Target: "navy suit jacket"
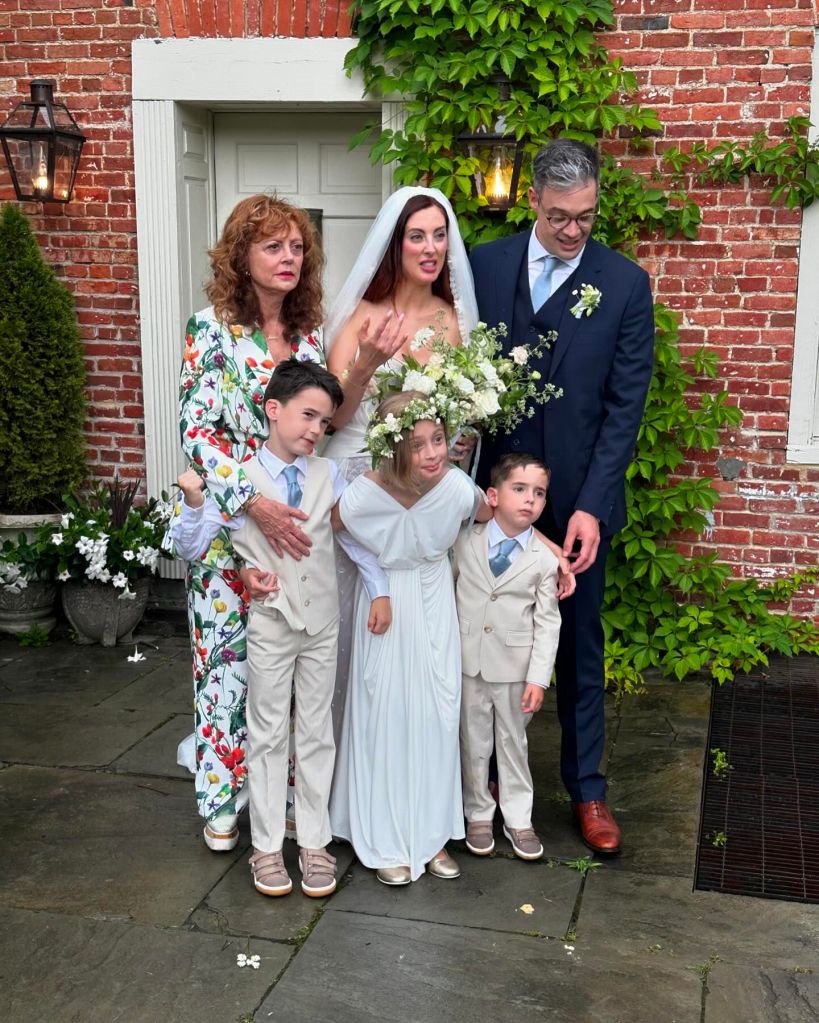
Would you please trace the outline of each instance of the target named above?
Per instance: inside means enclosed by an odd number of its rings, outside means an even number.
[[[624,478],[635,447],[653,367],[654,315],[648,276],[636,263],[589,238],[576,272],[551,299],[556,313],[558,337],[552,350],[549,379],[563,390],[563,397],[551,400],[533,420],[524,420],[513,433],[485,445],[481,471],[505,451],[521,449],[543,458],[551,470],[550,501],[557,526],[563,532],[574,510],[588,511],[600,520],[601,536],[611,536],[626,522]],[[480,316],[491,327],[503,322],[511,329],[505,346],[520,343],[522,326],[512,324],[516,288],[522,262],[528,258],[529,230],[520,234],[476,247],[470,256]],[[601,291],[600,305],[589,316],[575,317],[569,311],[578,299],[570,293],[586,283]]]

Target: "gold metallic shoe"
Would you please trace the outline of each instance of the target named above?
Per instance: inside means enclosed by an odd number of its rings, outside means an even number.
[[[411,881],[411,876],[410,867],[402,865],[394,867],[386,867],[378,868],[376,872],[376,876],[379,881],[386,885],[395,886],[408,885]]]
[[[454,879],[459,877],[461,872],[457,863],[448,853],[446,849],[442,849],[427,865],[427,872],[437,877],[445,879]]]

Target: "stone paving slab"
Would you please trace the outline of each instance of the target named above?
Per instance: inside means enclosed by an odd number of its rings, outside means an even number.
[[[84,916],[106,916],[156,925],[180,926],[241,853],[213,854],[202,843],[200,820],[195,811],[192,784],[176,780],[118,776],[105,773],[12,766],[0,772],[0,861],[0,905],[35,910],[52,910]]]
[[[113,761],[110,766],[113,771],[181,778],[187,779],[193,784],[193,776],[187,769],[176,762],[177,748],[181,740],[190,733],[193,719],[190,714],[177,714]]]
[[[328,899],[316,899],[305,896],[299,889],[301,875],[298,866],[298,851],[295,841],[285,841],[283,851],[286,865],[293,881],[294,890],[288,897],[272,898],[263,896],[254,889],[247,860],[251,852],[249,828],[244,814],[240,819],[240,854],[235,862],[209,893],[190,919],[190,923],[204,931],[219,931],[232,934],[259,936],[270,939],[293,942],[299,939],[310,926],[320,911],[340,896],[341,892]],[[337,859],[338,878],[341,883],[353,860],[353,851],[350,845],[333,843],[328,849]]]
[[[18,910],[4,910],[0,941],[0,987],[4,991],[2,1015],[6,1023],[201,1023],[208,1021],[231,1023],[252,1013],[286,965],[293,952],[293,948],[255,939],[249,947],[246,941],[176,930]],[[236,967],[237,952],[260,954],[260,969]]]
[[[672,957],[691,965],[703,962],[714,954],[724,961],[743,965],[756,964],[786,969],[793,966],[817,964],[819,944],[819,915],[815,907],[794,903],[693,891],[690,879],[638,875],[609,869],[605,865],[587,876],[577,928],[578,940],[595,948],[609,940],[622,951],[652,950],[659,958]]]
[[[377,882],[374,872],[356,863],[346,887],[328,902],[327,911],[348,911],[380,916],[526,934],[532,932],[551,937],[562,937],[568,929],[581,881],[579,873],[564,867],[548,867],[544,861],[528,863],[504,857],[475,857],[467,852],[457,855],[462,877],[448,881],[427,874],[411,885],[392,888]],[[535,910],[530,914],[521,911],[520,907],[528,904]]]
[[[104,767],[123,754],[160,725],[170,716],[162,704],[136,711],[76,705],[56,708],[46,713],[39,703],[15,705],[12,711],[7,703],[0,717],[0,749],[5,760],[16,763],[60,767]]]
[[[527,1023],[700,1023],[701,979],[693,973],[661,962],[656,966],[651,984],[646,984],[642,963],[619,955],[613,947],[594,955],[572,951],[562,942],[465,927],[454,927],[336,911],[325,913],[283,977],[256,1013],[256,1021],[285,1020],[289,1023],[386,1023],[474,1023],[494,1020]]]
[[[190,669],[190,656],[187,650],[172,658],[161,658],[152,651],[141,648],[145,653],[146,662],[140,662],[141,673],[126,686],[107,696],[104,702],[106,708],[140,709],[161,703],[168,711],[188,715],[190,719],[190,731],[193,727],[193,690]]]
[[[807,967],[786,970],[752,969],[716,963],[708,977],[708,986],[703,1023],[814,1023],[819,1017],[819,967],[815,953],[812,959],[812,972],[803,972]]]

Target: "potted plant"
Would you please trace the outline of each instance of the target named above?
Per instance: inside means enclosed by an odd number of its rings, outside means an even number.
[[[62,584],[62,606],[81,643],[99,642],[104,646],[113,646],[119,640],[130,641],[132,632],[141,619],[147,603],[150,577],[156,569],[168,517],[168,506],[153,499],[142,505],[133,504],[141,481],[125,483],[115,478],[110,484],[97,487],[85,499],[75,496],[64,498],[65,511],[58,526],[52,527],[50,541],[57,555],[56,577]]]
[[[84,355],[71,294],[43,259],[26,217],[11,203],[0,208],[0,427],[0,541],[10,541],[2,559],[10,566],[20,561],[25,567],[26,587],[2,587],[2,600],[7,606],[18,602],[22,618],[15,618],[11,632],[26,631],[25,610],[36,593],[46,600],[55,595],[42,576],[48,565],[21,541],[32,539],[39,524],[57,519],[63,493],[76,491],[86,476],[83,433],[85,415],[84,378]],[[49,612],[36,611],[28,626],[49,620]],[[32,559],[40,565],[32,572]]]
[[[34,533],[20,532],[16,538],[4,540],[0,546],[0,632],[19,635],[37,628],[47,635],[55,625],[54,606],[56,592],[55,575],[57,552],[52,539],[52,529],[45,525]]]

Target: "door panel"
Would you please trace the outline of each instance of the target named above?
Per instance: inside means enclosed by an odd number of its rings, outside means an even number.
[[[326,258],[325,282],[325,308],[331,303],[349,271],[382,200],[382,167],[371,165],[365,146],[349,152],[349,141],[372,117],[371,111],[356,113],[221,113],[214,115],[216,207],[218,230],[237,201],[258,192],[274,192],[300,206],[321,211],[323,244]]]

